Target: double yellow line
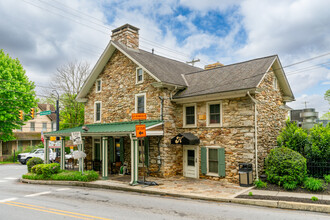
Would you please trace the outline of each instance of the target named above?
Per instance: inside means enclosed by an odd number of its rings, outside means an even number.
[[[17,202],[12,201],[8,201],[6,202],[0,203],[0,204],[4,204],[8,205],[13,206],[24,208],[38,211],[50,213],[60,215],[71,217],[75,218],[88,220],[93,219],[112,220],[108,218],[105,218],[89,215],[73,212],[56,209],[39,206],[33,205]]]

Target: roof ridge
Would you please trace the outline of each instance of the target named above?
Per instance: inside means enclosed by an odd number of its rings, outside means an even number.
[[[268,58],[273,57],[278,57],[278,55],[276,54],[274,55],[267,56],[265,57],[261,57],[250,60],[242,61],[243,62],[234,63],[227,65],[217,67],[210,69],[203,69],[200,71],[192,72],[184,74],[182,75],[189,75],[191,74],[203,72],[210,71],[217,69],[224,68],[231,66],[245,63],[254,61]]]

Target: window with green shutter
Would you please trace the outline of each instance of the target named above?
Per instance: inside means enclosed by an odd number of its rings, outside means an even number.
[[[201,168],[202,174],[207,175],[217,176],[224,177],[225,175],[225,152],[224,148],[214,147],[201,147]]]

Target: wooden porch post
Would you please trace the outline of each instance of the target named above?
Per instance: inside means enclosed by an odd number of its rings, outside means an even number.
[[[106,137],[102,137],[102,143],[101,141],[102,149],[102,179],[108,179],[108,138]]]
[[[44,155],[44,164],[48,164],[49,162],[49,137],[46,137],[45,140]]]
[[[60,169],[64,170],[65,168],[65,137],[61,137],[61,156],[60,161],[61,161],[60,165]]]
[[[138,184],[138,149],[138,141],[135,137],[134,140],[132,134],[130,134],[131,144],[131,180],[130,185],[132,185],[133,186]]]

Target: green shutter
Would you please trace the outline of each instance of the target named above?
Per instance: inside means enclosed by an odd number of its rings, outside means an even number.
[[[207,151],[206,147],[201,147],[201,170],[202,174],[206,174],[207,172]]]
[[[146,137],[144,139],[144,151],[145,159],[144,157],[145,161],[145,164],[148,168],[149,162],[149,139],[150,138]]]
[[[110,156],[109,161],[110,163],[114,163],[115,161],[114,146],[114,141],[113,137],[109,137],[109,154]]]
[[[120,139],[120,160],[123,164],[124,162],[124,141],[122,136]]]
[[[218,173],[220,177],[225,177],[225,149],[223,148],[219,148],[218,151]]]

